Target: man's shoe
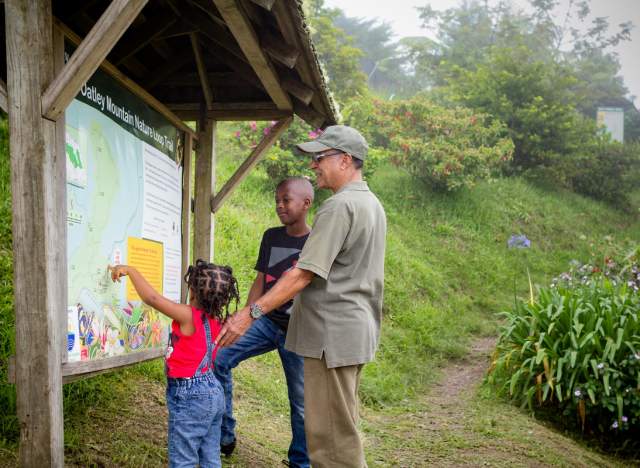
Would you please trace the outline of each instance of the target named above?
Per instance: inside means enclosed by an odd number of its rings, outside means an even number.
[[[236,445],[236,440],[235,438],[228,444],[222,444],[220,445],[220,449],[221,453],[228,457],[229,456],[234,452]]]

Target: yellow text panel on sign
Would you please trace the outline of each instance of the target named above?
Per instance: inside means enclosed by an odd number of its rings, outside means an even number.
[[[127,264],[137,269],[157,292],[163,295],[163,247],[162,243],[133,237],[129,237],[127,244]],[[131,281],[127,281],[127,301],[139,301],[140,299]]]

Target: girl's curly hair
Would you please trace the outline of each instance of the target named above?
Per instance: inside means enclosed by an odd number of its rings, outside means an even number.
[[[236,310],[240,299],[238,289],[238,284],[231,267],[217,265],[198,259],[194,265],[189,266],[184,278],[185,282],[193,291],[200,306],[206,314],[210,317],[221,321],[226,319],[229,314],[229,305],[233,299],[236,303]]]

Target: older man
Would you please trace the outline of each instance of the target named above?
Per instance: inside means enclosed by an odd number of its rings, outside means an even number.
[[[311,167],[315,173],[318,188],[328,188],[334,193],[318,210],[310,235],[300,255],[297,267],[281,278],[269,292],[235,314],[222,329],[217,341],[223,346],[233,343],[248,329],[252,322],[295,296],[285,348],[304,357],[304,375],[305,429],[310,460],[313,467],[366,467],[362,443],[357,430],[358,410],[358,387],[363,364],[372,360],[378,344],[382,306],[386,218],[381,204],[362,179],[362,167],[367,155],[367,143],[358,131],[346,126],[331,126],[316,140],[298,145],[299,150],[311,155]]]

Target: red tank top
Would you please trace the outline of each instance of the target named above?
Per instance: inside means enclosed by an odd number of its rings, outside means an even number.
[[[211,341],[213,342],[218,335],[221,329],[221,323],[217,320],[210,318],[201,310],[191,307],[192,315],[195,331],[192,335],[188,336],[181,333],[179,323],[174,320],[171,325],[171,330],[170,343],[167,349],[166,359],[167,367],[167,376],[173,378],[188,378],[193,377],[207,350],[206,335],[202,317],[209,322],[211,333]],[[212,361],[217,353],[217,347],[213,351]],[[210,370],[207,365],[203,371]]]

